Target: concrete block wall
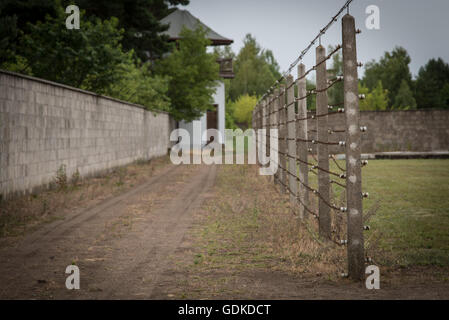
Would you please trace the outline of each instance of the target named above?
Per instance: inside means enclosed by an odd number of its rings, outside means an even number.
[[[360,125],[368,128],[367,132],[362,134],[362,153],[370,153],[392,151],[426,151],[449,150],[449,110],[409,110],[407,111],[362,111],[360,114]],[[328,117],[329,123],[329,127],[335,129],[345,129],[344,114],[336,114]],[[334,133],[330,135],[329,141],[337,141],[344,140],[344,134],[340,133]],[[344,153],[344,149],[337,146],[330,146],[330,153]],[[316,120],[308,119],[308,125],[309,129],[316,130]],[[316,137],[313,133],[309,133],[310,139]]]
[[[54,180],[57,170],[62,164],[66,165],[67,176],[70,177],[77,169],[83,177],[91,175],[141,159],[148,159],[166,154],[169,147],[169,135],[174,123],[167,113],[153,113],[139,106],[74,88],[9,72],[0,71],[0,190],[3,197],[18,193],[31,192],[36,188],[44,187]]]

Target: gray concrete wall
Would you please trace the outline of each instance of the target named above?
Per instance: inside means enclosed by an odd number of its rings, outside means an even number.
[[[0,71],[0,190],[3,197],[18,193],[29,192],[38,187],[44,187],[54,180],[57,170],[62,164],[66,165],[68,178],[78,169],[82,177],[94,174],[141,159],[148,159],[166,154],[169,146],[169,133],[175,123],[166,112],[157,114],[146,110],[141,106],[135,105],[89,92],[43,80],[24,76],[8,72]]]
[[[439,110],[417,111],[409,110],[411,111],[361,111],[360,125],[368,128],[367,132],[362,134],[362,153],[369,153],[391,151],[424,151],[449,150],[449,110]],[[336,114],[329,117],[329,127],[335,129],[344,129],[344,114]],[[330,135],[329,141],[335,141],[344,140],[344,134],[338,133],[334,133]],[[329,149],[331,153],[343,153],[342,148],[333,146]],[[308,123],[309,129],[316,129],[316,120],[310,119]],[[316,136],[309,133],[311,139]]]

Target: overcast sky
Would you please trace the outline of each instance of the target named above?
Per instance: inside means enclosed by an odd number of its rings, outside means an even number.
[[[218,33],[234,40],[232,48],[237,54],[242,45],[242,40],[247,33],[251,33],[263,48],[271,49],[284,72],[290,64],[326,24],[345,2],[345,0],[211,0],[190,0],[190,5],[181,8],[188,11]],[[380,58],[385,51],[390,51],[397,45],[404,47],[411,57],[410,71],[416,75],[420,67],[430,59],[440,57],[449,63],[449,0],[354,0],[350,7],[350,13],[356,18],[356,27],[362,29],[362,34],[358,35],[358,60],[364,62]],[[377,5],[380,10],[380,30],[367,30],[364,22],[368,16],[365,12],[367,5]],[[338,20],[322,39],[323,46],[341,44],[341,20]],[[314,49],[310,51],[303,61],[307,66],[311,66],[315,59]]]

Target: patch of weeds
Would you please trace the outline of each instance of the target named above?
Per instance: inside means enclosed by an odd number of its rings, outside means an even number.
[[[139,159],[134,162],[138,165],[145,165],[150,163],[152,161],[150,160],[143,159]]]
[[[56,185],[58,190],[61,191],[65,191],[67,188],[68,182],[66,170],[66,166],[65,164],[61,164],[61,165],[57,171],[56,173],[55,182]]]
[[[203,260],[203,258],[202,254],[196,254],[194,258],[194,264],[196,265],[200,264]]]
[[[79,183],[81,178],[78,168],[77,168],[75,172],[72,175],[71,179],[72,185],[76,187]]]
[[[119,167],[121,168],[117,168],[116,171],[118,177],[118,181],[117,181],[116,185],[119,186],[119,187],[124,185],[126,176],[127,174],[127,168],[125,167]]]
[[[48,210],[48,203],[47,199],[43,199],[42,202],[42,214],[45,214]]]

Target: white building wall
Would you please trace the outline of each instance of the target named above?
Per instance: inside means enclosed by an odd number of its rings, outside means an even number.
[[[225,125],[225,87],[224,82],[220,81],[217,87],[216,91],[214,95],[214,104],[218,104],[218,108],[217,112],[218,122],[217,126],[218,130],[221,134],[221,138],[220,143],[224,143]]]
[[[218,105],[217,110],[217,128],[221,135],[220,143],[224,143],[225,117],[225,86],[223,81],[219,81],[215,93],[213,96],[214,104]],[[206,145],[207,140],[204,133],[207,130],[207,112],[196,121],[200,121],[201,127],[201,134],[194,133],[193,128],[193,121],[191,122],[179,121],[179,127],[188,131],[190,135],[190,142],[192,146],[197,147]],[[205,138],[203,140],[203,133]]]

